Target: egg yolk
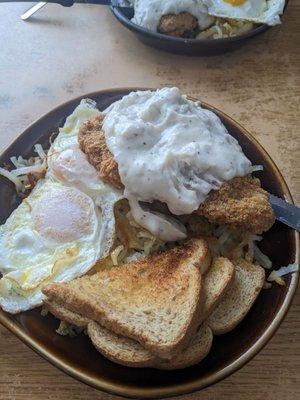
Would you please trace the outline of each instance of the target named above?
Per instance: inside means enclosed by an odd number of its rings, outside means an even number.
[[[222,0],[225,2],[233,6],[239,6],[244,4],[247,0]]]
[[[95,169],[88,161],[84,153],[75,145],[63,151],[55,158],[51,160],[50,166],[53,172],[57,178],[63,182],[72,183],[75,185],[78,185],[83,182],[90,183],[96,183],[99,179],[97,173]]]
[[[65,243],[74,241],[87,236],[91,234],[93,230],[96,217],[92,200],[87,196],[76,189],[66,187],[54,190],[42,198],[35,206],[32,213],[32,217],[35,229],[41,237],[49,241],[59,243]]]

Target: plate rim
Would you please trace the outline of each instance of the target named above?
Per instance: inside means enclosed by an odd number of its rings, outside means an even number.
[[[171,384],[162,388],[140,388],[108,381],[105,379],[94,378],[87,374],[77,368],[72,367],[69,363],[58,358],[35,340],[22,329],[17,322],[12,320],[9,314],[0,309],[0,323],[30,348],[56,367],[76,379],[90,386],[108,393],[130,398],[163,398],[182,395],[203,389],[224,379],[241,368],[260,352],[263,348],[273,336],[281,324],[292,304],[299,282],[300,271],[298,271],[291,276],[291,281],[283,302],[274,318],[269,326],[253,345],[249,348],[239,357],[230,364],[218,371],[208,376],[193,379],[193,381],[181,384]],[[293,203],[293,199],[287,184],[279,169],[269,154],[252,134],[244,127],[224,112],[212,105],[208,103],[191,96],[187,97],[194,101],[200,101],[200,104],[209,109],[214,110],[225,119],[229,121],[241,131],[261,152],[272,167],[281,185],[283,191],[288,200]],[[28,131],[32,130],[36,124],[58,110],[86,98],[95,97],[109,93],[124,91],[149,90],[155,90],[158,88],[130,87],[116,87],[95,91],[81,95],[60,104],[38,118],[33,122],[5,148],[1,155],[4,156],[16,142],[26,135]],[[299,262],[299,234],[294,230],[295,244],[295,262]]]

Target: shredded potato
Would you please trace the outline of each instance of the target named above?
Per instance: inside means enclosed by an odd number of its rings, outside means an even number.
[[[0,167],[0,175],[1,175],[6,178],[10,180],[10,181],[14,183],[17,192],[22,192],[23,190],[23,188],[22,181],[16,176],[9,171],[5,169]]]
[[[285,282],[283,278],[278,275],[275,270],[271,272],[271,273],[267,279],[268,282],[271,282],[275,281],[278,285],[285,286]]]
[[[56,331],[59,335],[66,336],[74,337],[85,331],[85,329],[84,327],[80,327],[73,325],[70,324],[64,321],[60,321],[60,324]]]
[[[123,199],[115,205],[116,235],[116,242],[113,250],[111,254],[113,265],[119,265],[125,262],[128,262],[138,258],[141,256],[145,256],[156,252],[160,249],[164,248],[165,243],[140,226],[134,221],[130,211],[130,208],[127,200]]]
[[[123,250],[124,252],[124,245],[120,245],[118,246],[112,251],[110,255],[114,266],[118,265],[118,258],[120,255]]]
[[[272,283],[265,281],[263,285],[263,289],[268,289],[272,287]]]
[[[220,226],[209,224],[210,226],[205,228],[205,232],[198,231],[194,228],[198,225],[202,226],[202,220],[197,221],[197,216],[192,216],[194,226],[187,224],[188,234],[193,236],[196,232],[201,235],[204,235],[209,244],[210,249],[214,257],[223,256],[233,260],[236,259],[243,258],[249,262],[258,264],[267,269],[272,268],[272,263],[268,256],[262,253],[256,243],[262,241],[262,236],[256,235],[250,235],[246,233],[241,234],[235,231],[230,230],[230,228],[224,225]]]
[[[299,270],[299,265],[297,263],[293,263],[286,266],[283,266],[279,269],[275,271],[278,276],[283,276],[288,274],[291,273],[295,272]]]
[[[264,170],[262,169],[264,169],[262,165],[253,165],[251,168],[251,172],[262,171]]]
[[[293,273],[299,270],[299,265],[295,263],[294,264],[290,264],[287,266],[283,266],[277,270],[273,270],[269,276],[267,280],[268,282],[272,282],[274,281],[280,285],[285,285],[285,280],[281,277],[290,273]]]
[[[250,31],[254,27],[254,23],[247,21],[221,18],[217,17],[214,24],[207,29],[199,33],[197,37],[199,39],[218,39],[232,37],[236,36],[241,35]]]
[[[42,316],[46,316],[48,313],[48,311],[46,307],[45,309],[44,305],[41,310],[41,314]]]
[[[45,175],[47,167],[47,156],[45,152],[40,144],[36,144],[34,147],[34,151],[37,153],[37,157],[31,157],[27,160],[20,156],[19,157],[13,156],[10,160],[15,168],[10,170],[6,169],[0,167],[0,174],[8,179],[13,182],[16,188],[17,193],[20,195],[33,188],[38,179],[42,178]]]
[[[254,242],[253,247],[254,245],[254,258],[257,263],[266,269],[271,269],[272,267],[272,262],[269,258],[268,256],[267,256],[263,253],[262,252]]]

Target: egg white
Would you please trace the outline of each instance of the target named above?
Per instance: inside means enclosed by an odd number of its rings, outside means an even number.
[[[286,0],[246,0],[242,4],[238,5],[231,5],[235,2],[230,3],[230,0],[227,1],[223,0],[202,0],[208,9],[208,14],[213,16],[234,19],[240,19],[250,21],[257,23],[265,23],[269,25],[275,25],[280,23],[280,16],[283,12],[284,5]]]
[[[78,147],[77,138],[80,127],[87,119],[100,114],[91,100],[83,100],[66,121],[48,152],[48,168],[45,178],[40,180],[30,194],[10,216],[4,225],[0,226],[0,272],[4,275],[0,282],[0,305],[6,312],[15,313],[32,308],[42,303],[43,297],[41,290],[47,283],[69,281],[86,273],[101,258],[107,255],[113,243],[115,231],[114,204],[122,197],[120,192],[103,183],[99,178],[96,170],[88,161],[85,155]]]
[[[12,303],[11,295],[32,296],[32,291],[40,290],[40,287],[52,281],[63,281],[72,279],[83,274],[96,263],[100,253],[100,222],[99,213],[92,199],[75,188],[66,187],[57,182],[53,182],[49,180],[39,182],[32,192],[12,214],[0,229],[0,251],[3,256],[0,261],[0,269],[4,275],[0,282],[0,304],[6,311],[13,312],[20,311],[16,300]]]
[[[121,192],[106,184],[101,181],[96,170],[88,161],[87,157],[80,149],[78,143],[78,135],[81,125],[87,120],[100,114],[99,110],[95,108],[95,103],[91,100],[85,98],[67,119],[63,127],[59,130],[59,134],[53,142],[48,153],[48,166],[46,179],[51,179],[55,181],[59,181],[65,185],[76,187],[93,198],[97,204],[103,205],[103,204],[115,202],[121,198]]]

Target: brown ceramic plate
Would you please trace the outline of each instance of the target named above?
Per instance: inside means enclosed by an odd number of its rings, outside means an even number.
[[[104,358],[95,350],[87,337],[83,334],[75,338],[62,337],[55,333],[58,322],[51,314],[43,318],[40,314],[40,308],[13,316],[1,311],[0,322],[34,350],[57,367],[76,378],[98,389],[112,393],[129,397],[144,398],[164,397],[186,393],[201,389],[226,377],[241,367],[259,352],[276,331],[288,310],[296,290],[299,274],[287,276],[285,288],[273,285],[271,289],[263,290],[255,304],[243,322],[231,333],[214,338],[213,346],[207,358],[198,365],[180,371],[160,371],[152,369],[132,369],[117,365]],[[247,131],[229,117],[208,104],[202,104],[217,113],[231,134],[238,140],[244,151],[254,164],[262,164],[265,170],[259,174],[264,188],[280,197],[284,197],[291,201],[291,195],[283,178],[271,159],[265,151]],[[64,104],[45,115],[29,127],[6,151],[0,158],[0,165],[7,162],[12,155],[31,156],[34,143],[47,144],[50,134],[58,129],[82,98],[78,98]],[[264,236],[261,249],[273,260],[276,267],[288,264],[298,259],[298,237],[294,231],[277,222]],[[0,222],[3,223],[18,203],[13,186],[6,180],[0,177]],[[101,110],[134,89],[114,89],[94,93],[83,96],[94,99]]]
[[[247,33],[234,37],[218,39],[190,39],[170,36],[151,31],[135,24],[131,20],[134,11],[116,7],[111,7],[112,12],[119,22],[135,34],[140,41],[147,45],[167,52],[192,56],[205,56],[221,54],[230,51],[234,50],[242,46],[251,39],[269,30],[271,27],[265,24],[259,25]],[[287,5],[288,0],[285,1],[285,9]]]

